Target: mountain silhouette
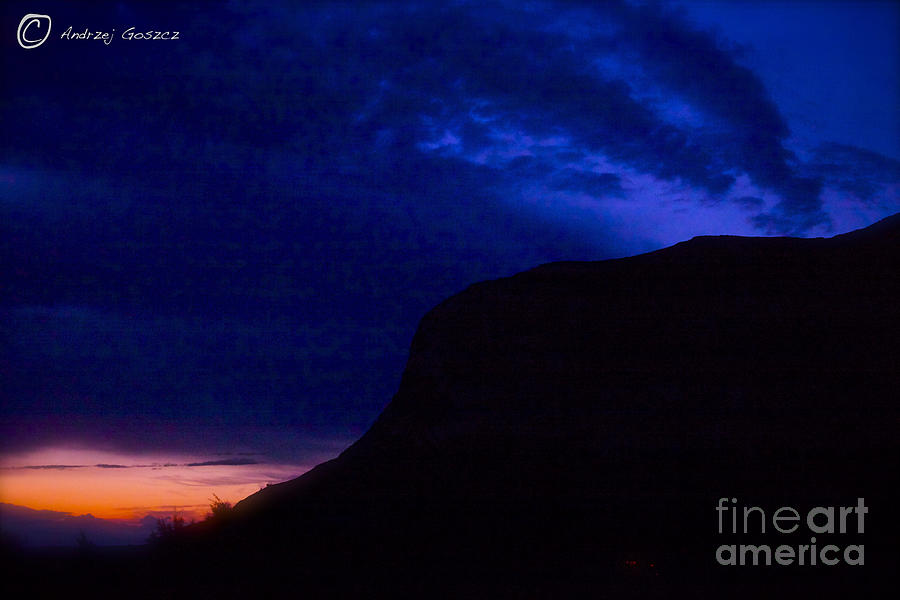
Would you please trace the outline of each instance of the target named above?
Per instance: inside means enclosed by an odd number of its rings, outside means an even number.
[[[752,583],[759,573],[715,564],[715,550],[721,543],[766,543],[772,536],[729,538],[716,531],[718,498],[739,498],[738,505],[764,508],[854,505],[861,496],[869,506],[867,578],[898,555],[888,540],[898,464],[898,390],[900,386],[900,216],[893,216],[863,230],[827,239],[701,237],[658,251],[626,259],[548,264],[508,278],[476,284],[432,309],[420,322],[398,392],[371,429],[339,457],[294,480],[268,487],[237,504],[234,534],[258,540],[324,572],[402,574],[413,587],[449,581],[476,589],[594,590],[613,581],[632,581],[621,574],[624,567],[666,582],[639,585],[689,585],[696,576],[730,585],[742,577]],[[782,586],[820,584],[825,589],[856,574],[850,566],[812,575],[799,568],[773,574]],[[802,539],[771,539],[772,543],[809,543],[809,530]]]
[[[229,596],[288,590],[293,595],[380,597],[708,597],[726,592],[729,597],[842,597],[878,593],[897,563],[896,526],[900,368],[900,218],[898,214],[863,230],[827,239],[700,237],[662,250],[625,259],[547,264],[508,278],[475,284],[432,309],[420,322],[397,394],[367,433],[339,456],[296,479],[268,487],[236,504],[227,521],[192,526],[193,541],[154,565],[171,578],[161,583]],[[777,508],[853,507],[861,497],[868,508],[864,531],[819,535],[818,544],[865,545],[865,565],[809,566],[724,566],[716,562],[721,544],[814,544],[805,522],[793,535],[774,532],[771,517]],[[770,520],[764,533],[756,519],[748,533],[719,532],[717,505],[734,497],[737,507],[760,507]],[[171,577],[191,564],[190,575]]]
[[[368,574],[428,590],[437,581],[490,590],[541,589],[573,592],[631,581],[621,569],[648,575],[626,585],[689,585],[697,577],[731,585],[743,576],[752,585],[759,573],[716,565],[715,550],[722,543],[767,543],[767,537],[728,538],[716,530],[718,498],[739,498],[738,506],[798,507],[854,505],[861,496],[869,507],[867,577],[897,554],[887,541],[898,462],[897,391],[900,387],[900,216],[891,217],[863,230],[826,239],[699,237],[666,249],[626,259],[548,264],[505,279],[478,283],[435,307],[421,320],[397,394],[370,430],[340,456],[291,481],[267,487],[237,504],[233,536],[309,567],[308,580],[322,573]],[[774,576],[781,586],[819,584],[825,589],[856,574],[846,566],[836,574],[784,569]],[[810,543],[804,539],[771,539],[772,543]]]

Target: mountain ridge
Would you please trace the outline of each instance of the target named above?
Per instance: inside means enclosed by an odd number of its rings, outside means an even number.
[[[865,243],[874,236],[884,247],[897,237],[897,232],[900,228],[900,215],[895,215],[865,229],[829,238],[804,239],[800,238],[757,238],[737,236],[699,236],[671,247],[632,257],[593,262],[564,262],[548,263],[509,277],[475,284],[439,304],[424,317],[413,341],[406,370],[420,368],[422,357],[428,351],[423,349],[421,339],[432,326],[430,322],[447,316],[435,316],[450,311],[455,311],[454,305],[470,301],[471,296],[479,295],[493,287],[506,284],[516,288],[516,283],[524,279],[539,280],[546,277],[582,277],[584,272],[569,272],[575,269],[593,268],[599,265],[625,266],[650,261],[675,261],[684,260],[684,253],[691,255],[698,252],[705,256],[709,255],[708,245],[713,242],[720,249],[722,240],[735,247],[727,249],[729,253],[739,249],[739,254],[731,255],[731,259],[753,264],[754,259],[747,252],[747,246],[770,246],[777,250],[805,249],[814,245],[830,251],[839,251],[844,244]],[[371,431],[380,429],[384,417],[397,411],[397,396],[363,438],[340,455],[352,456],[358,452],[357,444],[364,442]],[[276,484],[253,495],[268,496],[281,484]],[[882,244],[883,235],[873,236],[873,232],[886,232],[894,235]],[[893,257],[882,257],[896,265],[896,248]],[[783,258],[779,251],[772,260],[780,262]],[[243,501],[236,508],[243,509],[247,503]],[[331,465],[332,461],[328,461],[323,465]]]
[[[672,571],[709,574],[683,557],[709,557],[718,539],[706,529],[716,497],[729,495],[785,504],[840,502],[859,496],[872,501],[876,532],[886,535],[885,509],[896,500],[888,473],[897,471],[898,408],[890,399],[900,384],[900,322],[897,318],[900,215],[862,230],[826,239],[758,238],[707,236],[634,257],[595,262],[549,263],[507,278],[474,284],[428,311],[415,334],[397,394],[365,435],[338,457],[291,481],[273,485],[237,503],[235,531],[250,532],[307,556],[300,548],[317,546],[311,531],[300,541],[287,533],[314,521],[316,535],[341,539],[316,565],[357,564],[363,558],[388,573],[397,562],[413,564],[422,584],[443,571],[450,555],[478,581],[502,579],[523,570],[550,581],[573,571],[579,580],[610,579],[610,567],[626,548],[652,555]]]

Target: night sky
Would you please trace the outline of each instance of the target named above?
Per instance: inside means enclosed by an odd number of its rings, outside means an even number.
[[[171,505],[198,506],[214,492],[233,501],[267,483],[287,479],[338,453],[366,430],[397,389],[415,326],[429,308],[468,285],[557,260],[599,260],[653,250],[701,234],[828,236],[865,226],[900,209],[900,4],[893,2],[692,2],[639,4],[630,2],[266,3],[14,2],[3,2],[0,35],[0,400],[0,501],[37,508],[135,519]],[[53,27],[45,44],[25,51],[16,41],[16,28],[26,13],[49,14]],[[141,494],[109,507],[61,500],[91,483]],[[123,40],[127,28],[180,32],[177,40]],[[111,42],[59,38],[71,29],[110,32]]]

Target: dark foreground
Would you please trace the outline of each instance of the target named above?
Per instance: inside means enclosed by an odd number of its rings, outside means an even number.
[[[323,564],[328,553],[314,557],[293,556],[280,561],[265,553],[235,556],[209,548],[166,550],[141,547],[99,549],[88,554],[74,549],[33,552],[4,560],[3,596],[7,598],[199,598],[333,597],[500,598],[827,598],[882,597],[896,590],[897,553],[875,548],[867,545],[867,564],[863,567],[720,567],[714,564],[713,552],[662,557],[662,563],[635,553],[596,549],[592,559],[565,565],[538,563],[527,559],[520,563],[506,555],[480,564],[450,555],[440,566],[407,552],[394,553],[394,549],[363,562],[355,562],[348,556],[340,563]]]

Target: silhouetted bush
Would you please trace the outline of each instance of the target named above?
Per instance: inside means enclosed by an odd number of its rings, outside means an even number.
[[[147,541],[152,545],[159,546],[170,546],[180,542],[183,538],[186,525],[184,518],[175,512],[171,518],[167,517],[157,519],[156,530],[150,534]]]
[[[83,554],[91,553],[95,548],[95,544],[91,541],[90,541],[85,532],[82,529],[76,537],[76,545],[80,553]]]
[[[208,513],[205,520],[217,522],[222,522],[228,520],[233,513],[233,506],[230,502],[222,500],[215,494],[213,494],[213,498],[210,502],[210,512]]]

